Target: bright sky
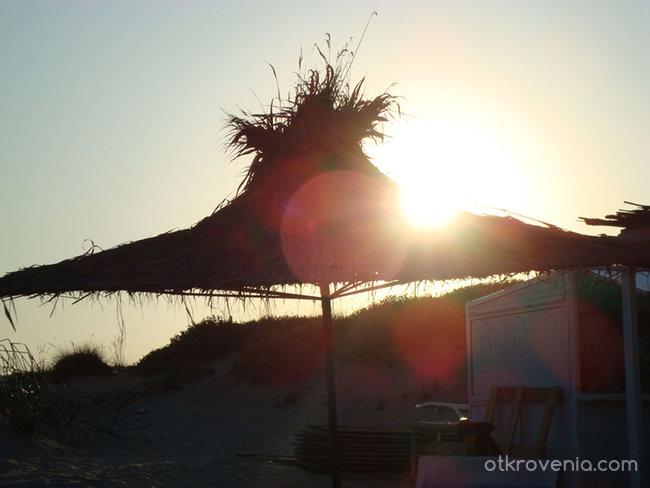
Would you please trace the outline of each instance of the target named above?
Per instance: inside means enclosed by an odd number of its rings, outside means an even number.
[[[422,197],[430,198],[428,208],[486,206],[498,207],[585,233],[600,233],[608,229],[590,229],[576,221],[578,216],[603,216],[620,208],[624,199],[649,204],[650,69],[650,4],[642,1],[403,1],[331,1],[320,3],[280,1],[106,1],[102,2],[6,0],[0,2],[0,262],[0,275],[30,265],[56,262],[85,252],[88,238],[103,248],[189,226],[204,217],[236,189],[243,164],[229,164],[223,146],[224,112],[242,107],[255,109],[275,95],[275,82],[267,62],[274,64],[283,94],[291,88],[301,46],[307,62],[316,63],[312,47],[330,33],[336,49],[352,37],[354,47],[372,11],[377,11],[353,65],[353,80],[366,75],[368,96],[391,87],[408,118],[385,128],[394,137],[381,147],[367,148],[378,166],[402,184],[414,208],[422,209]],[[3,320],[0,336],[26,342],[33,351],[92,339],[107,347],[117,332],[115,302],[68,304],[49,318],[51,307],[37,307],[38,300],[18,300],[18,334]],[[136,360],[153,347],[160,346],[188,323],[184,308],[160,301],[157,306],[123,307],[127,330],[126,358]],[[312,308],[291,303],[286,306],[305,312]],[[206,312],[197,306],[195,320]]]

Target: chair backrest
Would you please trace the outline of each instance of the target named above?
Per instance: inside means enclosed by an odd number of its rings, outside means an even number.
[[[484,421],[493,424],[496,410],[499,404],[510,403],[511,407],[506,430],[505,442],[500,447],[502,453],[515,457],[538,458],[545,456],[546,444],[555,409],[561,397],[561,387],[526,387],[520,386],[514,387],[492,386],[485,414]],[[521,415],[522,403],[545,403],[545,408],[535,444],[530,446],[514,446],[514,438]]]

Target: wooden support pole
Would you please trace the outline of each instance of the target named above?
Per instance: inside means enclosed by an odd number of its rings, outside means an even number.
[[[340,475],[339,441],[338,436],[338,425],[336,399],[335,380],[333,354],[334,343],[331,306],[331,298],[329,285],[320,285],[321,294],[324,338],[328,408],[329,428],[331,463],[331,468],[332,484],[333,488],[340,488],[341,484]]]

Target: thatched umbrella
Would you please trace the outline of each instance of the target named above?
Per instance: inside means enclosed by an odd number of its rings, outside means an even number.
[[[0,277],[0,297],[4,301],[19,297],[74,295],[78,298],[124,291],[133,294],[151,294],[320,299],[322,303],[327,363],[328,397],[334,486],[339,486],[336,413],[331,334],[331,299],[378,287],[416,281],[488,276],[524,272],[624,264],[650,268],[650,256],[647,243],[581,235],[547,225],[531,224],[509,217],[464,214],[444,230],[415,232],[397,213],[398,186],[370,163],[361,146],[366,138],[382,139],[381,125],[395,106],[395,100],[388,92],[371,99],[363,98],[362,83],[352,87],[346,83],[347,70],[327,64],[324,73],[314,70],[299,79],[294,94],[279,107],[262,114],[246,114],[230,117],[231,143],[235,156],[253,155],[253,160],[235,198],[189,229],[171,232],[49,265],[29,267]],[[321,295],[306,295],[305,288],[293,289],[293,285],[315,285]]]

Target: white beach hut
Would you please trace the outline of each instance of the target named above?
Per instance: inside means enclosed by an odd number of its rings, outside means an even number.
[[[547,443],[547,458],[570,461],[560,479],[560,486],[626,486],[630,478],[630,472],[617,470],[618,462],[629,458],[627,428],[623,321],[621,286],[616,280],[594,272],[562,272],[515,285],[467,304],[468,386],[470,418],[483,419],[491,386],[562,387],[562,400],[556,409]],[[647,394],[650,376],[644,365],[650,346],[650,301],[641,286],[637,288],[639,329],[638,350],[641,360],[641,383]],[[515,441],[524,445],[535,444],[544,408],[543,404],[525,404],[522,409]],[[500,405],[496,411],[494,437],[497,442],[502,441],[509,414],[509,405]],[[650,395],[643,394],[643,418],[650,419]],[[650,423],[646,421],[643,438],[650,436]],[[612,465],[596,465],[600,461],[614,461]],[[584,471],[590,466],[598,471]]]

